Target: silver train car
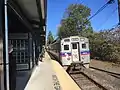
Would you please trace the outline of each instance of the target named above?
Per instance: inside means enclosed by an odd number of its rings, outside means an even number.
[[[62,65],[63,66],[67,66],[72,64],[73,63],[81,62],[83,65],[84,66],[87,68],[89,68],[90,60],[90,53],[89,46],[89,42],[88,38],[84,37],[74,36],[70,36],[70,37],[62,39],[63,40],[56,40],[51,44],[48,46],[48,49],[49,53],[50,53],[56,57]]]

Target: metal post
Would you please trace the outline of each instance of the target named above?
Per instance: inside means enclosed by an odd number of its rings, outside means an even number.
[[[118,0],[118,12],[119,24],[120,26],[120,0]]]
[[[5,45],[4,43],[5,47],[4,48],[5,52],[5,56],[6,60],[5,59],[6,71],[6,86],[7,88],[5,89],[9,90],[9,58],[8,45],[8,21],[7,8],[7,0],[4,0],[4,6],[5,20],[5,28],[4,32],[5,36]]]

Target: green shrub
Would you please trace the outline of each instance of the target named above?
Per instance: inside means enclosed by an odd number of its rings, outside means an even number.
[[[108,40],[108,37],[107,39],[103,37],[104,35],[103,34],[105,33],[96,33],[90,36],[88,36],[88,37],[90,41],[90,46],[91,58],[95,58],[96,60],[96,58],[102,60],[114,62],[116,62],[120,61],[120,44],[118,43],[113,43],[112,41]],[[112,38],[111,36],[110,38]]]

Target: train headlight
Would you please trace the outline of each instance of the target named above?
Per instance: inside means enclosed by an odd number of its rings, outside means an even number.
[[[85,59],[85,57],[82,57],[82,59]]]
[[[70,57],[68,57],[67,60],[70,60]]]
[[[68,55],[69,54],[65,53],[65,56],[68,57]]]
[[[65,52],[66,59],[69,60],[70,60],[70,56],[66,53]]]

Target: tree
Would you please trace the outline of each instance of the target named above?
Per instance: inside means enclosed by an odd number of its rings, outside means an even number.
[[[119,27],[116,29],[105,30],[103,31],[97,32],[93,32],[90,21],[89,22],[88,18],[90,15],[90,9],[87,7],[83,5],[79,4],[71,4],[66,10],[64,14],[63,19],[62,19],[59,27],[58,28],[58,37],[61,38],[65,38],[65,37],[77,35],[87,37],[89,39],[90,45],[89,44],[90,48],[91,55],[89,55],[93,58],[96,58],[102,60],[116,62],[120,62],[120,27]]]
[[[96,33],[95,32],[88,37],[90,42],[90,48],[91,54],[91,58],[96,58],[97,56],[97,59],[108,61],[116,62],[120,62],[120,44],[119,44],[120,42],[118,40],[119,36],[118,38],[118,33],[116,33],[116,29],[114,32],[114,29],[111,33],[109,30],[104,30],[106,31],[103,31]]]
[[[61,24],[59,28],[58,29],[58,35],[60,38],[69,37],[67,36],[81,35],[83,36],[87,34],[85,33],[91,33],[92,31],[92,29],[90,21],[88,21],[88,17],[90,16],[90,10],[91,12],[90,8],[87,7],[81,4],[71,4],[66,10],[64,14],[63,19],[62,19],[60,24]]]
[[[51,31],[49,31],[47,39],[47,44],[49,44],[53,42],[54,41],[54,37]]]

